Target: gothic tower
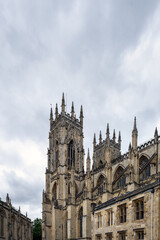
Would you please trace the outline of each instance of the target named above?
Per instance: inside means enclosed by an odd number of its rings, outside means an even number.
[[[76,214],[75,207],[75,196],[77,192],[81,187],[81,181],[84,175],[84,160],[83,137],[83,110],[81,105],[80,114],[80,119],[77,119],[74,110],[74,105],[72,101],[71,114],[67,114],[66,109],[64,94],[62,96],[61,112],[59,114],[57,103],[55,110],[55,119],[53,116],[53,112],[51,107],[50,118],[49,145],[47,153],[48,157],[48,165],[46,171],[46,188],[43,194],[43,198],[42,229],[43,227],[42,236],[42,240],[59,239],[76,238],[76,232],[72,229],[76,229],[75,214]]]

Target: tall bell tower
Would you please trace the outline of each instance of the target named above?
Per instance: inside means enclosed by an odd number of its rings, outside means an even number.
[[[46,182],[45,191],[43,191],[43,201],[42,224],[42,240],[59,239],[67,239],[68,233],[67,221],[68,217],[68,213],[67,211],[68,205],[75,201],[75,195],[79,184],[84,175],[84,159],[83,136],[83,110],[81,105],[80,114],[80,118],[77,120],[74,109],[74,103],[72,102],[71,110],[70,114],[66,112],[65,98],[63,92],[62,99],[61,108],[61,112],[59,113],[57,103],[55,109],[55,116],[53,116],[53,111],[51,107],[50,116],[49,145],[48,150],[47,149],[48,162],[46,170]],[[71,206],[70,214],[74,214],[74,210]],[[77,179],[77,183],[76,184],[75,179]]]

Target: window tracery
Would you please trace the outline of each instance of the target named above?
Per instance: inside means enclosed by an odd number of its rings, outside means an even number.
[[[147,178],[151,175],[150,170],[150,164],[147,165],[148,161],[149,161],[147,157],[143,156],[140,158],[139,165],[141,172],[142,170],[141,179],[143,180]]]
[[[121,166],[119,166],[115,173],[114,178],[113,185],[114,189],[117,189],[125,186],[126,184],[126,176],[127,175],[123,174],[124,170]]]
[[[105,177],[102,175],[101,174],[97,182],[98,191],[98,195],[99,195],[103,194],[104,190],[104,183]]]

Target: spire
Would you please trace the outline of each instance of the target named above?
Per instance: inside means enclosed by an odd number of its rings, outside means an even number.
[[[128,151],[128,155],[129,159],[131,159],[131,155],[132,149],[131,143],[129,143]],[[131,165],[131,162],[130,163]]]
[[[88,150],[87,159],[90,159],[89,147]]]
[[[55,115],[55,119],[59,118],[58,117],[58,106],[56,102]]]
[[[83,108],[81,104],[80,115],[80,123],[83,128],[83,117],[84,119],[83,112]]]
[[[121,149],[121,132],[119,130],[118,143]]]
[[[132,133],[132,146],[134,150],[137,148],[138,134],[137,126],[136,121],[136,116],[134,119],[134,125]]]
[[[62,101],[61,110],[64,114],[65,110],[65,103],[64,92],[62,95]]]
[[[6,199],[6,203],[9,204],[10,202],[9,194],[7,193]]]
[[[94,132],[93,143],[93,148],[95,148],[96,144],[96,134]]]
[[[113,135],[113,141],[115,144],[116,140],[116,137],[115,130],[114,128]]]
[[[109,130],[109,123],[107,123],[106,138],[109,139],[109,133],[110,135]]]
[[[52,107],[51,105],[50,116],[50,120],[49,118],[50,122],[50,131],[52,128],[53,116]]]
[[[74,118],[74,112],[75,114],[74,109],[74,103],[72,101],[71,113],[71,117],[73,121]]]
[[[102,141],[102,135],[100,130],[99,139],[99,143],[103,142]]]
[[[53,115],[52,106],[51,104],[50,115],[50,120],[53,120]]]
[[[134,119],[134,124],[133,131],[137,131],[137,127],[136,124],[137,126],[136,121],[136,116]]]
[[[90,171],[90,156],[89,149],[88,147],[88,152],[86,164],[86,169],[89,174]]]
[[[155,130],[154,137],[156,144],[158,141],[158,131],[156,126]]]

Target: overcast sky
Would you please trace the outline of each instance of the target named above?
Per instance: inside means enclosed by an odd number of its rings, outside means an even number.
[[[45,168],[47,164],[47,156],[50,103],[55,107],[56,102],[60,106],[63,91],[67,99],[67,111],[70,112],[71,102],[75,103],[76,116],[79,117],[80,105],[83,104],[84,114],[84,140],[85,152],[89,146],[92,153],[92,143],[94,131],[98,139],[100,129],[104,139],[107,121],[110,125],[110,133],[115,128],[117,133],[121,129],[122,141],[122,153],[127,152],[131,136],[134,116],[137,116],[137,122],[139,137],[139,144],[153,137],[156,125],[160,132],[160,2],[152,0],[99,0],[0,0],[0,187],[0,196],[4,201],[7,191],[15,207],[21,206],[22,213],[28,212],[28,215],[32,220],[37,217],[41,217],[41,197],[44,186]]]

